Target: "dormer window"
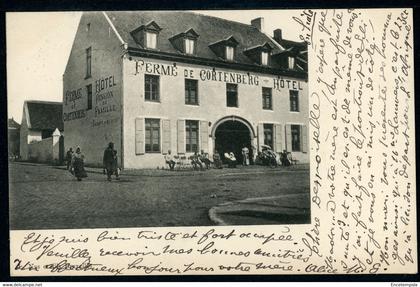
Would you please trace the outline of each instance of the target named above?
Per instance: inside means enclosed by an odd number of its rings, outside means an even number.
[[[231,46],[226,46],[225,57],[225,59],[229,61],[233,61],[234,59],[234,50],[235,48]]]
[[[268,64],[269,53],[264,51],[262,52],[261,53],[261,64],[265,66],[269,65]]]
[[[267,41],[265,44],[259,46],[255,46],[244,50],[244,54],[253,61],[257,64],[264,66],[269,66],[270,64],[270,58],[271,52],[273,48],[271,46]]]
[[[191,39],[185,39],[185,44],[184,42],[185,48],[185,52],[186,54],[190,54],[191,55],[195,53],[195,40]]]
[[[237,40],[232,36],[229,37],[223,40],[210,44],[209,47],[218,57],[227,61],[234,61],[235,59],[236,46],[239,44]]]
[[[146,41],[145,46],[148,48],[152,49],[156,49],[157,45],[157,33],[153,32],[146,32]]]
[[[291,56],[289,56],[288,59],[288,68],[290,69],[294,69],[295,67],[295,57]]]
[[[143,25],[131,32],[132,37],[133,37],[137,44],[144,48],[151,49],[157,49],[158,47],[158,36],[161,29],[157,24],[156,22],[152,21],[147,24]]]
[[[185,32],[176,35],[169,39],[169,40],[176,49],[180,52],[188,55],[192,55],[196,54],[197,47],[197,40],[199,36],[193,29],[190,29]]]

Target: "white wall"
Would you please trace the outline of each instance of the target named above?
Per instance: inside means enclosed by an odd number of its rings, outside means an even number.
[[[49,162],[53,161],[53,139],[54,138],[50,137],[37,142],[32,143],[28,145],[28,160],[31,160],[39,162]]]
[[[75,149],[79,145],[85,156],[86,164],[102,166],[102,159],[104,150],[110,141],[114,142],[115,147],[118,151],[121,160],[121,92],[122,88],[121,61],[122,50],[120,42],[110,27],[102,13],[93,13],[85,12],[81,18],[63,79],[63,115],[65,135],[65,152],[71,147]],[[86,78],[86,51],[88,47],[92,47],[92,60],[91,77]],[[85,87],[92,83],[92,109],[87,111],[87,91]],[[96,84],[102,85],[97,92]],[[87,23],[90,23],[90,31],[87,30]]]
[[[177,153],[177,119],[199,120],[211,122],[208,132],[210,133],[215,123],[223,117],[231,115],[243,118],[250,122],[256,133],[258,133],[258,125],[263,123],[282,124],[283,128],[288,124],[308,125],[308,91],[307,82],[301,79],[294,79],[283,77],[284,82],[296,80],[294,89],[299,89],[300,99],[300,112],[290,112],[289,95],[289,87],[274,89],[274,82],[277,76],[254,73],[249,73],[258,77],[259,85],[238,84],[239,108],[226,107],[226,83],[222,81],[203,81],[200,77],[200,70],[212,70],[212,67],[176,63],[177,75],[160,75],[160,103],[144,101],[144,76],[146,72],[145,63],[168,65],[172,67],[173,63],[160,60],[133,58],[132,60],[124,59],[123,67],[124,81],[124,125],[124,167],[129,168],[155,168],[159,166],[164,166],[163,154],[151,154],[135,155],[135,118],[157,118],[170,120],[171,132],[171,141],[170,146],[173,153]],[[196,106],[185,105],[184,76],[184,70],[188,70],[188,76],[198,80],[199,99],[200,105]],[[273,111],[262,109],[262,87],[272,87]],[[308,153],[296,152],[292,155],[301,162],[308,162],[309,158]],[[239,71],[215,68],[217,71],[247,74]],[[212,138],[209,138],[209,153],[213,152]],[[284,132],[282,147],[286,148],[286,140]],[[136,59],[140,65],[136,75]],[[152,69],[152,74],[156,74]]]

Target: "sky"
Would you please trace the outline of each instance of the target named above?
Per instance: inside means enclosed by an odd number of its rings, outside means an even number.
[[[12,118],[20,124],[21,121],[24,100],[62,101],[62,78],[81,15],[81,12],[11,12],[6,14],[7,77],[8,105],[8,118]],[[280,28],[283,32],[283,38],[298,41],[299,26],[292,20],[292,16],[298,16],[301,12],[297,10],[265,10],[207,11],[201,10],[196,12],[248,24],[255,18],[264,17],[266,33],[271,36],[274,29]]]

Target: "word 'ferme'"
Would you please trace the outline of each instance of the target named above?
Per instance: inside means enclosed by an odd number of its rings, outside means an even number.
[[[82,98],[82,90],[80,87],[79,89],[70,91],[66,91],[65,100],[65,105],[66,105],[70,102],[74,102],[79,99]]]
[[[137,61],[136,59],[135,75],[139,74],[142,70],[143,71],[150,74],[164,75],[171,76],[177,76],[178,74],[177,67],[178,66],[174,65],[156,64],[156,63],[145,62],[142,60]]]

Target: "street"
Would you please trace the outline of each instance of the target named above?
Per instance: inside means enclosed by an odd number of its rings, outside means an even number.
[[[289,198],[289,200],[268,200],[272,202],[281,202],[294,211],[283,216],[277,211],[275,216],[268,214],[266,207],[259,207],[257,213],[240,211],[235,214],[234,224],[242,225],[251,224],[278,224],[309,223],[310,218],[309,207],[309,170],[307,165],[300,165],[272,168],[260,166],[241,167],[233,169],[198,171],[138,170],[123,170],[120,181],[108,182],[101,168],[87,168],[88,177],[79,183],[65,168],[31,163],[15,162],[9,164],[10,229],[52,229],[176,226],[209,226],[225,222],[229,224],[229,220],[210,220],[209,209],[228,203],[236,207],[235,202],[250,202],[255,206],[259,204],[254,198],[262,198],[266,203],[269,198]],[[260,217],[257,222],[252,217]]]

